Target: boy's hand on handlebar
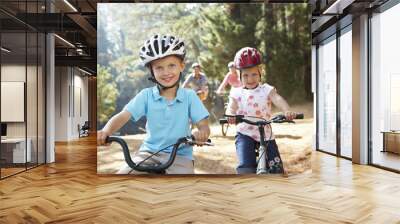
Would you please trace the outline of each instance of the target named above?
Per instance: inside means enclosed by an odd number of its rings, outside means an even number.
[[[110,143],[106,143],[106,139],[109,135],[108,133],[102,130],[101,130],[97,132],[97,145],[110,145]]]
[[[297,113],[289,111],[285,111],[287,112],[284,112],[284,114],[287,120],[292,121],[297,115]]]
[[[197,129],[193,131],[192,134],[193,135],[195,140],[197,144],[197,145],[202,146],[205,144],[202,142],[206,142],[208,139],[208,133],[206,131],[202,131],[202,130]]]

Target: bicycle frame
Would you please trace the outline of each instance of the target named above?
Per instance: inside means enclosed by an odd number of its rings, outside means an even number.
[[[259,153],[259,157],[257,164],[257,168],[256,173],[259,174],[265,174],[269,173],[267,171],[266,159],[267,160],[266,155],[267,145],[265,141],[265,133],[264,129],[265,125],[258,125],[258,127],[260,135],[260,142]],[[259,158],[261,157],[262,155],[264,159]],[[271,129],[271,135],[272,133],[272,127]]]

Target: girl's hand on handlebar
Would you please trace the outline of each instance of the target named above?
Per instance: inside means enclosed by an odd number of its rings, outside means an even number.
[[[297,115],[297,113],[289,111],[285,111],[284,114],[287,120],[292,121]]]
[[[228,123],[231,124],[236,124],[236,118],[234,117],[227,117]]]
[[[106,139],[109,135],[108,133],[102,130],[101,130],[97,132],[97,145],[110,145],[110,143],[106,143]]]

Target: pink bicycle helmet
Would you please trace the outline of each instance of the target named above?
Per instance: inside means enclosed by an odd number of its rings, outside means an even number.
[[[241,49],[236,53],[234,60],[235,67],[238,69],[242,69],[252,67],[261,64],[261,54],[257,49],[249,47],[245,47]]]

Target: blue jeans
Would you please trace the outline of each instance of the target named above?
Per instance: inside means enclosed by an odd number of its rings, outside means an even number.
[[[246,135],[240,134],[242,133],[238,133],[235,137],[236,139],[235,143],[237,156],[239,163],[236,169],[238,174],[252,173],[256,173],[257,165],[256,157],[257,157],[255,148],[259,148],[258,147],[260,143],[256,141],[252,138]],[[283,173],[283,166],[281,158],[279,153],[277,144],[276,144],[275,140],[266,141],[267,147],[267,169],[269,173]]]

